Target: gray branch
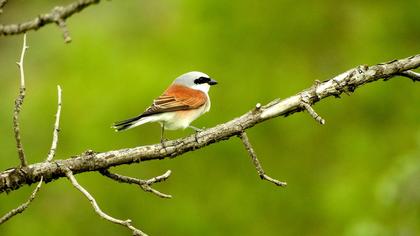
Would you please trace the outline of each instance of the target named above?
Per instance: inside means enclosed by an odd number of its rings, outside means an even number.
[[[171,171],[169,170],[163,174],[147,180],[143,180],[139,179],[112,173],[107,169],[103,170],[100,170],[100,173],[105,176],[118,182],[131,184],[135,184],[137,185],[145,191],[148,192],[152,193],[162,198],[172,198],[172,196],[167,194],[162,193],[156,190],[151,187],[152,184],[157,183],[164,181],[168,179],[171,173]]]
[[[10,211],[0,218],[0,225],[7,221],[16,215],[26,210],[34,199],[41,188],[43,180],[43,177],[41,176],[40,180],[27,201],[16,208]],[[62,91],[60,86],[57,86],[58,90],[58,104],[56,116],[56,120],[54,125],[53,138],[52,144],[47,158],[45,162],[50,162],[55,155],[58,139],[59,123],[61,111],[61,95]],[[21,88],[24,87],[24,79],[23,73],[24,75],[23,66],[23,59],[24,53],[27,47],[26,42],[26,33],[24,36],[24,40],[21,59],[18,64],[21,70]],[[14,125],[19,127],[19,124],[18,120],[16,118]],[[19,148],[20,136],[19,138],[18,147],[17,146],[19,152]],[[23,160],[26,162],[23,156]],[[23,148],[22,151],[23,154]]]
[[[57,87],[58,95],[57,110],[56,115],[56,119],[54,125],[53,134],[53,138],[50,150],[47,156],[46,162],[51,162],[55,155],[57,147],[59,130],[60,119],[62,102],[62,90],[60,86],[58,85]]]
[[[243,143],[245,148],[250,156],[257,171],[259,175],[262,180],[266,180],[278,186],[287,186],[287,183],[278,180],[270,177],[271,176],[266,175],[264,170],[263,169],[251,144],[246,133],[244,132],[242,132],[239,136]]]
[[[117,219],[113,217],[108,215],[102,211],[96,201],[91,194],[78,183],[70,169],[64,167],[65,169],[65,173],[67,177],[75,188],[79,190],[90,202],[95,211],[100,217],[113,223],[121,225],[126,227],[132,231],[133,235],[138,236],[147,236],[147,234],[146,234],[133,226],[132,227],[131,221],[130,219],[124,220]]]
[[[398,74],[398,75],[409,78],[410,79],[414,82],[420,82],[420,73],[415,72],[408,70],[410,71],[404,71]]]
[[[19,62],[17,62],[18,67],[20,71],[20,83],[19,92],[18,96],[15,101],[13,120],[14,135],[15,137],[18,154],[21,164],[22,167],[27,166],[27,162],[25,158],[25,155],[23,147],[21,140],[20,129],[19,117],[22,106],[24,101],[26,88],[25,88],[24,63],[23,65],[25,53],[28,48],[27,44],[26,43],[26,33],[23,38],[23,43],[22,50]]]
[[[66,176],[65,168],[69,169],[75,174],[92,171],[97,171],[120,165],[137,163],[146,161],[177,157],[186,152],[195,151],[206,146],[240,135],[243,131],[274,117],[290,115],[304,110],[302,106],[302,96],[308,105],[312,105],[325,98],[332,96],[338,96],[344,92],[349,94],[362,85],[382,79],[390,78],[398,75],[403,72],[418,68],[420,64],[420,54],[411,57],[375,65],[369,67],[365,65],[347,71],[329,80],[315,84],[311,87],[285,99],[277,99],[264,106],[257,106],[250,111],[237,118],[195,134],[182,138],[165,142],[165,147],[158,144],[101,152],[88,151],[77,156],[48,163],[37,163],[21,168],[15,168],[0,172],[0,192],[6,192],[18,189],[23,185],[28,185],[39,181],[41,177],[47,182]]]
[[[80,0],[65,6],[58,6],[53,8],[49,13],[41,14],[39,16],[32,20],[16,24],[10,24],[6,25],[0,24],[0,36],[3,36],[21,34],[31,30],[37,30],[42,27],[48,24],[53,23],[57,24],[59,28],[63,31],[63,36],[66,43],[70,42],[71,40],[65,21],[69,17],[76,13],[81,11],[85,8],[91,5],[96,4],[100,2],[100,0]],[[5,2],[4,3],[0,0],[0,11],[3,3],[4,6]]]
[[[27,209],[30,204],[35,198],[42,185],[43,180],[42,176],[38,184],[32,193],[27,201],[18,207],[10,211],[0,218],[0,225],[12,218],[14,216],[22,212]]]

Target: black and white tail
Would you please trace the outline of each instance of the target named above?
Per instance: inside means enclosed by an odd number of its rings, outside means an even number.
[[[115,131],[122,131],[138,126],[149,122],[153,120],[153,118],[148,116],[145,116],[147,117],[141,115],[136,117],[135,117],[125,120],[117,122],[114,123],[112,127],[113,129],[114,127]]]

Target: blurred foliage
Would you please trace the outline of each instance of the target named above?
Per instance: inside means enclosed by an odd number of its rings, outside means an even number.
[[[209,127],[231,119],[247,111],[258,102],[265,103],[277,97],[287,97],[311,85],[315,79],[323,80],[361,64],[374,64],[419,53],[420,24],[419,1],[344,1],[238,0],[230,1],[214,0],[200,1],[127,0],[123,1],[104,1],[70,18],[67,23],[74,42],[65,46],[60,30],[53,24],[28,34],[29,49],[25,61],[27,95],[21,116],[22,136],[28,159],[31,163],[42,161],[46,156],[51,141],[56,102],[56,84],[63,86],[62,124],[57,158],[63,159],[90,149],[102,151],[155,143],[159,141],[159,126],[155,123],[122,133],[116,133],[109,127],[112,122],[138,114],[178,75],[191,70],[202,70],[220,82],[211,92],[213,110],[193,123],[196,127]],[[105,212],[118,218],[131,218],[136,226],[153,235],[420,235],[420,85],[403,78],[396,78],[386,83],[378,82],[365,86],[349,97],[326,99],[314,107],[328,122],[322,127],[304,113],[269,121],[250,129],[249,136],[267,173],[289,183],[288,188],[279,188],[260,180],[240,141],[236,138],[184,155],[179,158],[118,167],[113,170],[126,175],[147,178],[171,169],[174,175],[166,182],[156,185],[157,189],[175,195],[172,200],[161,199],[140,190],[135,186],[119,184],[94,173],[81,174],[76,177],[95,197]],[[46,185],[28,210],[0,227],[0,235],[130,235],[127,230],[98,218],[86,200],[65,178]],[[20,35],[0,38],[0,147],[1,151],[0,168],[5,169],[18,164],[12,130],[13,101],[17,94],[19,75],[15,64],[20,54],[22,39]],[[9,1],[0,18],[1,23],[20,22],[69,1],[17,1]],[[33,186],[0,196],[1,215],[27,199]],[[193,130],[167,132],[170,138],[183,137]]]

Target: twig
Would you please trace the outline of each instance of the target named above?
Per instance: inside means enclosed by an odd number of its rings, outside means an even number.
[[[18,153],[19,158],[21,163],[21,167],[23,167],[27,166],[27,162],[25,158],[25,155],[21,140],[20,131],[19,116],[23,102],[24,102],[25,94],[25,89],[26,91],[25,84],[24,69],[23,65],[25,53],[28,48],[27,44],[26,43],[26,33],[25,35],[24,33],[22,50],[20,60],[17,64],[20,70],[20,79],[21,77],[20,83],[19,94],[15,101],[13,123],[15,137]]]
[[[100,173],[105,176],[114,180],[122,183],[135,184],[142,188],[145,192],[150,192],[160,197],[165,198],[172,198],[172,196],[167,194],[162,193],[156,190],[151,187],[152,184],[164,181],[170,177],[171,171],[169,170],[163,174],[159,176],[152,178],[148,180],[143,180],[130,177],[117,174],[109,172],[108,168],[103,170],[100,170]]]
[[[76,188],[86,196],[90,202],[95,211],[100,217],[113,223],[121,225],[126,227],[132,231],[133,235],[140,236],[146,236],[148,235],[144,233],[138,229],[131,225],[131,221],[130,219],[124,220],[120,220],[112,217],[103,212],[98,205],[96,201],[89,192],[80,185],[75,178],[71,170],[67,168],[65,168],[65,174],[70,181],[73,185]]]
[[[5,36],[10,35],[22,34],[30,30],[37,30],[42,27],[48,24],[52,23],[56,23],[63,32],[63,37],[67,43],[71,41],[68,30],[66,26],[65,21],[67,18],[89,6],[100,2],[100,0],[79,0],[66,6],[59,6],[55,7],[48,13],[39,15],[39,16],[32,20],[17,24],[0,25],[0,36],[5,35]]]
[[[25,95],[25,85],[23,65],[23,59],[27,48],[26,41],[26,34],[24,34],[24,40],[22,52],[20,61],[17,63],[20,69],[21,75],[21,81],[19,97],[16,99],[14,117],[15,138],[16,138],[19,155],[22,165],[22,167],[27,165],[24,154],[22,145],[20,139],[20,132],[18,118]],[[59,122],[61,111],[61,95],[62,91],[60,86],[57,86],[58,92],[58,104],[53,134],[53,139],[51,147],[49,151],[48,156],[45,162],[50,162],[53,158],[55,154],[57,146],[58,138],[59,126]],[[18,207],[5,214],[0,220],[0,225],[10,219],[14,216],[22,212],[28,208],[30,204],[35,198],[37,194],[41,188],[44,178],[45,177],[41,176],[39,182],[27,201]]]
[[[415,72],[410,70],[406,71],[405,71],[398,74],[398,75],[406,77],[410,79],[414,82],[420,82],[420,73]]]
[[[33,164],[19,170],[14,169],[0,172],[0,193],[19,189],[21,186],[34,183],[39,181],[40,176],[44,176],[44,180],[48,182],[65,176],[58,164],[71,168],[74,174],[92,171],[97,171],[119,165],[130,164],[153,160],[158,160],[177,157],[184,153],[196,150],[230,138],[238,135],[245,130],[251,128],[255,125],[278,116],[285,116],[302,111],[301,102],[302,98],[300,93],[304,92],[308,93],[308,103],[314,104],[330,96],[335,96],[340,94],[345,91],[353,91],[365,84],[387,78],[397,76],[399,72],[412,70],[420,67],[420,55],[416,55],[394,61],[375,65],[369,67],[364,66],[349,70],[329,80],[325,80],[316,86],[313,86],[285,99],[277,99],[257,109],[255,107],[241,116],[226,122],[205,130],[196,136],[195,134],[175,140],[170,140],[165,143],[165,149],[160,143],[151,145],[148,145],[109,151],[100,153],[93,152],[85,153],[62,160],[59,160],[48,163],[39,163]]]
[[[316,111],[309,105],[310,104],[302,100],[301,102],[301,106],[310,114],[312,118],[316,120],[316,121],[322,125],[326,124],[325,123],[325,120],[320,116],[316,113]]]
[[[50,162],[54,157],[56,152],[58,140],[59,126],[61,112],[62,100],[61,101],[62,90],[60,86],[58,84],[57,88],[58,92],[58,102],[56,116],[55,125],[54,123],[53,137],[52,144],[46,160],[46,162]]]
[[[0,0],[0,15],[3,11],[3,7],[6,5],[7,1],[8,0]]]
[[[239,136],[243,143],[245,147],[245,148],[252,159],[254,165],[259,175],[262,180],[266,180],[278,186],[287,186],[287,184],[286,182],[282,182],[273,178],[269,177],[271,176],[266,175],[263,169],[249,140],[246,133],[244,132],[243,132],[239,134]]]
[[[32,193],[27,201],[18,207],[12,210],[0,218],[0,225],[4,223],[10,219],[14,216],[22,212],[27,209],[30,204],[35,198],[42,185],[43,179],[43,177],[42,176],[38,184]]]

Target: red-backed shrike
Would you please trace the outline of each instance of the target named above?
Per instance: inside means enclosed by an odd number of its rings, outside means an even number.
[[[210,110],[211,103],[208,93],[211,86],[217,84],[217,82],[204,73],[195,71],[186,73],[176,78],[163,94],[154,100],[152,105],[141,114],[133,118],[114,123],[113,127],[117,131],[121,131],[135,127],[146,123],[155,122],[159,122],[161,125],[161,142],[163,142],[163,136],[164,130],[170,130],[183,129],[190,127],[198,131],[200,130],[190,125],[191,122]]]

